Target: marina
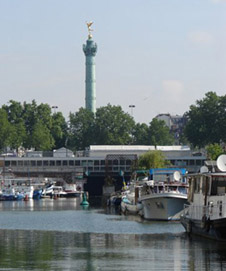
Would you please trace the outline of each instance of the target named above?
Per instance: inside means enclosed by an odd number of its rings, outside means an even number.
[[[63,270],[80,270],[84,271],[103,270],[145,270],[201,270],[205,271],[212,270],[226,270],[226,249],[224,244],[199,238],[189,238],[181,224],[177,222],[166,222],[146,221],[138,216],[128,216],[120,215],[115,208],[103,207],[101,198],[90,199],[90,207],[86,208],[80,206],[80,198],[59,198],[58,200],[48,199],[24,201],[0,201],[0,249],[1,253],[0,270]]]

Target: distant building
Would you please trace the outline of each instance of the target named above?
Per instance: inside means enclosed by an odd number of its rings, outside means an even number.
[[[155,118],[159,120],[163,120],[168,128],[169,128],[171,133],[174,137],[175,141],[175,144],[179,144],[180,142],[180,140],[179,140],[181,136],[186,123],[186,118],[183,116],[175,115],[171,115],[168,113],[166,114],[160,114],[155,117]]]

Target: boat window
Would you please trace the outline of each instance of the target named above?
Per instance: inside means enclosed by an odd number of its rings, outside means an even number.
[[[211,195],[217,195],[217,191],[218,181],[214,180],[212,181],[211,190]]]
[[[204,177],[203,178],[202,187],[202,191],[203,195],[206,195],[208,193],[209,189],[209,182],[208,178]]]
[[[211,195],[224,195],[226,191],[226,180],[221,180],[214,178],[213,178],[212,182],[211,191]]]
[[[199,193],[200,191],[200,180],[199,179],[195,179],[195,193]]]

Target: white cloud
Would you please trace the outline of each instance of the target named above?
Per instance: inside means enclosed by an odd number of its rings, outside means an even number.
[[[162,83],[163,90],[165,93],[165,94],[174,96],[175,95],[180,95],[182,94],[184,90],[184,86],[182,82],[178,80],[164,80]]]
[[[188,38],[192,43],[197,44],[209,44],[213,42],[213,38],[211,34],[207,32],[202,31],[199,31],[195,32],[191,32],[188,34]]]

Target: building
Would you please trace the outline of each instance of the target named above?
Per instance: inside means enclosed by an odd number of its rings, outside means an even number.
[[[115,185],[118,190],[122,187],[122,179],[121,172],[123,172],[126,180],[129,180],[132,172],[136,166],[137,160],[140,155],[150,150],[161,150],[165,156],[171,163],[172,167],[178,167],[185,168],[189,172],[198,172],[201,166],[203,166],[206,159],[206,157],[200,154],[199,156],[193,154],[189,147],[185,146],[135,146],[121,145],[117,146],[102,145],[98,146],[90,146],[83,154],[80,152],[74,156],[72,154],[68,149],[60,149],[47,157],[45,153],[41,156],[39,151],[37,155],[32,155],[21,157],[4,156],[0,157],[0,172],[5,173],[12,172],[19,177],[46,178],[53,178],[62,179],[75,182],[83,179],[87,179],[86,188],[91,195],[101,195],[103,186],[105,182],[106,177],[110,177],[115,180]]]
[[[186,123],[186,118],[183,116],[175,115],[171,115],[168,113],[166,114],[160,114],[155,117],[155,118],[159,120],[163,120],[168,128],[170,129],[170,133],[174,136],[175,142],[175,144],[179,144],[180,142],[180,140],[179,140],[181,136]]]
[[[86,42],[87,43],[83,45],[83,49],[86,59],[86,67],[85,92],[85,108],[89,110],[95,114],[96,110],[96,87],[95,66],[95,57],[97,50],[97,44],[93,41],[92,37],[91,32],[92,31],[91,26],[94,22],[89,22],[87,24],[89,35],[88,33],[88,38]]]

